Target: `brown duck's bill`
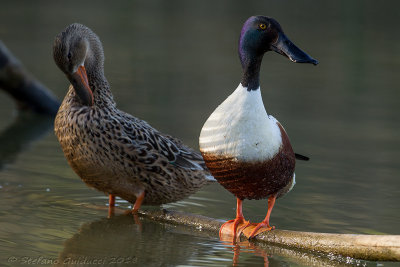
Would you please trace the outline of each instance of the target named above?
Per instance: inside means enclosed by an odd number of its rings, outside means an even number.
[[[83,103],[83,104],[88,106],[92,106],[94,101],[93,96],[92,90],[90,89],[88,80],[85,68],[84,66],[79,66],[77,71],[68,77],[72,84],[74,88],[76,93]]]
[[[298,63],[310,63],[316,66],[319,62],[311,57],[299,48],[292,42],[291,42],[285,34],[281,32],[277,40],[274,44],[271,45],[271,50],[272,50],[278,53],[287,57],[292,61]]]

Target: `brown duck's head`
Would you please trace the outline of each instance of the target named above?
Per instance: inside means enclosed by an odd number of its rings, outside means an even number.
[[[74,88],[83,105],[91,106],[94,102],[93,95],[93,91],[90,85],[93,81],[89,80],[94,77],[103,77],[104,73],[103,67],[104,65],[104,57],[102,45],[97,35],[87,27],[78,23],[74,23],[69,26],[63,31],[56,36],[53,47],[53,57],[58,67],[64,72]]]

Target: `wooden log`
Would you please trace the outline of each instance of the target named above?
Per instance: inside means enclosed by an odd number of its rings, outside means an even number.
[[[20,109],[30,109],[38,113],[44,114],[48,114],[53,116],[57,113],[60,103],[56,97],[43,85],[24,69],[21,63],[11,53],[4,44],[4,43],[0,41],[0,87],[12,97],[16,100],[17,104]]]
[[[351,234],[342,234],[320,233],[293,231],[275,229],[269,232],[262,233],[255,237],[252,242],[282,246],[288,248],[295,248],[317,253],[323,253],[327,255],[338,255],[358,259],[374,261],[400,261],[400,235],[373,235]],[[171,224],[184,225],[200,230],[211,231],[218,234],[219,229],[223,223],[223,221],[203,216],[179,212],[177,211],[159,210],[155,211],[151,210],[141,210],[139,215],[150,219]],[[246,238],[242,235],[241,238]]]

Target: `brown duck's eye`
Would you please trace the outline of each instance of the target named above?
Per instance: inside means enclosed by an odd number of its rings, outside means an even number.
[[[70,51],[67,56],[69,60],[72,58],[72,55]]]
[[[261,30],[265,30],[267,28],[266,24],[261,23],[261,24],[258,25],[258,26]]]

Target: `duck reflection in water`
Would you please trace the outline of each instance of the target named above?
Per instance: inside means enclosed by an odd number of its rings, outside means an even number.
[[[238,266],[239,264],[240,253],[250,253],[263,258],[264,264],[265,267],[269,267],[269,256],[266,250],[261,248],[253,243],[249,242],[248,240],[242,241],[240,241],[232,243],[230,238],[224,239],[222,237],[221,241],[223,241],[227,249],[229,249],[233,251],[232,267],[233,266]]]
[[[232,266],[260,266],[260,259],[258,258],[257,263],[255,263],[254,255],[263,259],[262,260],[264,266],[293,266],[291,265],[299,266],[319,266],[334,267],[367,266],[367,261],[352,259],[338,255],[332,255],[316,252],[312,253],[301,250],[285,248],[281,245],[275,246],[273,244],[257,243],[243,238],[232,242],[231,236],[224,236],[221,240],[223,245],[228,249],[233,252],[232,262]],[[252,259],[250,264],[249,259]]]
[[[80,266],[77,262],[81,261],[81,266],[87,266],[83,263],[98,260],[97,266],[109,266],[111,262],[117,262],[122,265],[131,266],[189,266],[206,265],[210,266],[221,265],[226,266],[227,261],[232,260],[232,266],[260,266],[261,261],[265,266],[291,266],[292,264],[308,266],[353,266],[321,255],[308,254],[303,251],[268,245],[261,245],[248,240],[236,242],[232,244],[229,238],[222,242],[216,238],[214,232],[202,231],[194,231],[192,227],[162,223],[142,217],[143,227],[134,224],[131,216],[117,214],[123,210],[116,209],[116,215],[111,218],[103,218],[82,225],[73,236],[64,242],[63,249],[59,254],[58,259],[59,266]]]
[[[59,255],[59,266],[76,266],[77,261],[84,261],[89,262],[97,259],[104,262],[99,266],[106,266],[115,264],[119,264],[129,266],[168,266],[187,265],[190,258],[195,254],[207,252],[208,247],[197,243],[190,231],[187,231],[187,228],[161,224],[157,222],[143,218],[144,222],[143,227],[133,224],[131,216],[121,215],[116,215],[111,218],[103,218],[93,222],[87,223],[80,227],[79,231],[64,243],[64,249]]]

